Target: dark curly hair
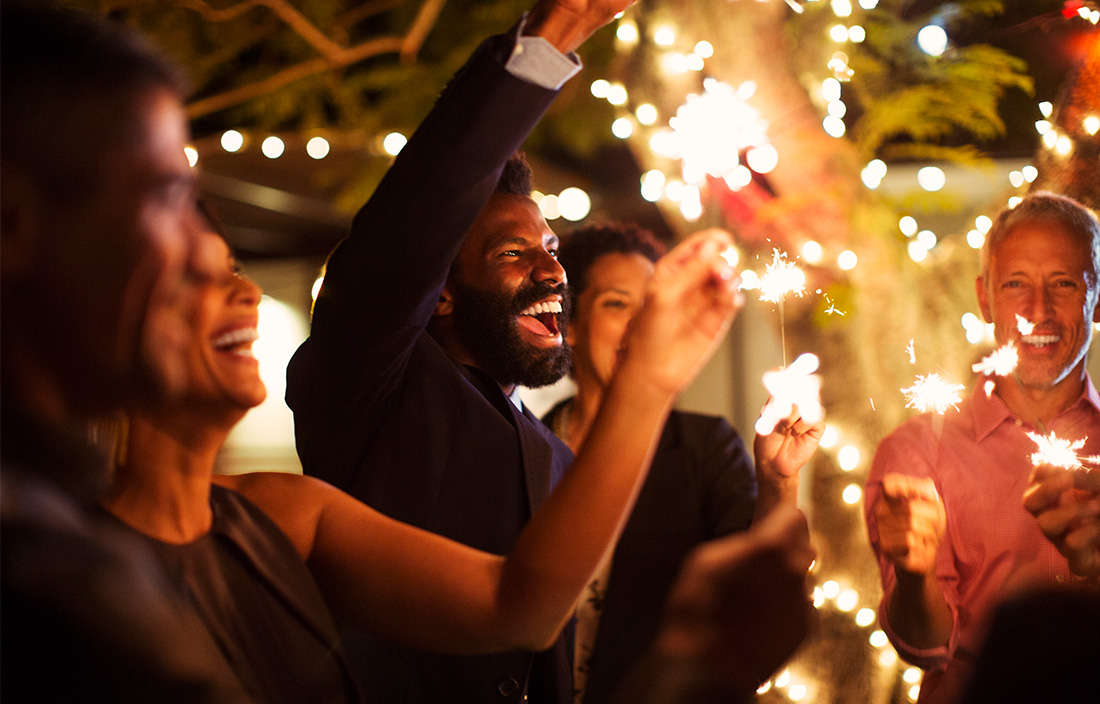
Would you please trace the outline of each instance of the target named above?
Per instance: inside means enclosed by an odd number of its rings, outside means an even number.
[[[636,225],[612,222],[593,225],[577,229],[561,237],[558,258],[568,277],[570,294],[574,301],[587,288],[589,269],[602,256],[613,253],[638,254],[655,263],[664,254],[667,248],[648,230]]]
[[[526,197],[531,195],[532,189],[532,172],[523,151],[517,151],[506,163],[494,192],[500,194]]]

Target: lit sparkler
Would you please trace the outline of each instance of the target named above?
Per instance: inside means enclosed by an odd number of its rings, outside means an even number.
[[[1034,467],[1043,464],[1069,469],[1081,469],[1085,464],[1100,465],[1100,456],[1095,455],[1085,456],[1078,456],[1077,450],[1082,449],[1088,436],[1074,441],[1057,437],[1052,430],[1047,437],[1030,431],[1026,434],[1037,444],[1038,450],[1030,456]]]
[[[786,365],[784,308],[784,301],[787,294],[794,294],[800,297],[804,294],[805,290],[806,277],[804,272],[792,262],[786,260],[786,254],[781,252],[777,249],[773,249],[773,261],[766,266],[765,273],[759,280],[760,300],[778,304],[780,319],[781,345],[784,365]]]
[[[763,373],[763,383],[771,396],[755,425],[755,431],[761,435],[770,434],[779,422],[791,414],[796,405],[803,420],[811,424],[816,423],[822,419],[824,414],[820,402],[821,378],[815,373],[819,364],[818,358],[812,354],[806,353],[801,355],[788,367]]]
[[[801,297],[805,291],[806,276],[804,272],[792,262],[786,260],[786,254],[781,252],[777,249],[773,249],[773,261],[766,266],[765,274],[760,278],[760,300],[775,303],[781,303],[787,294],[793,294]]]
[[[956,407],[961,400],[960,392],[965,388],[963,384],[955,384],[947,381],[934,372],[926,376],[918,375],[913,385],[907,388],[900,389],[906,398],[906,407],[915,408],[921,412],[933,411],[941,415],[946,412],[948,407]]]
[[[1013,342],[1009,343],[995,350],[979,362],[971,366],[973,371],[984,375],[1007,376],[1015,370],[1018,362],[1018,351]]]

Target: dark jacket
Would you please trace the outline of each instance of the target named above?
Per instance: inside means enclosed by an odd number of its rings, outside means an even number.
[[[287,402],[294,412],[297,447],[306,473],[325,479],[388,515],[483,550],[503,555],[511,548],[524,524],[572,459],[568,449],[534,418],[518,412],[491,379],[454,361],[425,330],[463,236],[494,189],[503,167],[557,93],[515,78],[503,68],[513,40],[499,36],[485,43],[451,82],[354,221],[350,235],[332,254],[314,313],[310,338],[301,346],[288,367]],[[392,702],[521,702],[534,654],[520,651],[484,656],[446,656],[417,652],[352,632],[347,644],[369,699]],[[572,688],[567,646],[562,642],[548,654],[538,656],[529,690],[536,701],[567,702]]]
[[[757,491],[756,476],[751,459],[739,434],[722,418],[673,410],[665,426],[643,488],[614,552],[593,648],[589,658],[584,700],[585,704],[605,704],[612,701],[628,673],[643,658],[656,636],[664,602],[685,556],[700,543],[748,528],[752,519]],[[553,428],[553,417],[562,411],[562,402],[543,418]]]

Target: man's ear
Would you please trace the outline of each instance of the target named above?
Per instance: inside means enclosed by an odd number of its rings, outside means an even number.
[[[0,162],[0,274],[6,282],[19,277],[31,268],[38,244],[41,211],[39,194],[37,189],[24,171]]]
[[[979,275],[975,280],[976,293],[982,315],[986,323],[993,323],[988,297],[988,292],[983,278]]]
[[[435,306],[433,313],[436,316],[442,317],[451,315],[453,312],[453,295],[450,289],[450,282],[445,284],[440,293],[439,299]]]

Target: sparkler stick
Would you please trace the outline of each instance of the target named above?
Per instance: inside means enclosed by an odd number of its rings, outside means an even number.
[[[784,299],[788,293],[792,293],[800,297],[805,293],[806,274],[792,262],[787,261],[786,254],[781,252],[777,249],[773,249],[773,261],[766,266],[765,274],[760,279],[760,300],[778,304],[780,320],[782,356],[784,366],[786,366],[785,333],[785,322]]]

